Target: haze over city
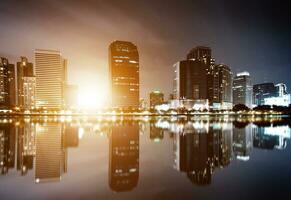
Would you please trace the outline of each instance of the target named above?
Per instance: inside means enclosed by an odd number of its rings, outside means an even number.
[[[198,45],[211,46],[213,56],[217,63],[225,63],[235,72],[248,70],[253,78],[253,83],[272,82],[284,82],[290,88],[290,41],[291,29],[289,25],[291,20],[287,1],[276,2],[272,1],[192,1],[124,1],[73,1],[66,0],[62,1],[51,0],[35,1],[30,0],[26,1],[3,0],[0,6],[1,49],[0,54],[9,58],[10,62],[16,62],[20,56],[27,56],[30,60],[34,60],[33,53],[34,49],[52,49],[61,50],[63,57],[68,58],[68,78],[70,83],[77,84],[81,93],[89,98],[97,94],[103,96],[107,96],[108,84],[108,45],[115,40],[121,40],[130,41],[137,45],[140,57],[140,83],[141,97],[146,97],[151,90],[158,89],[164,92],[166,96],[172,91],[172,67],[175,62],[182,60],[191,48]]]

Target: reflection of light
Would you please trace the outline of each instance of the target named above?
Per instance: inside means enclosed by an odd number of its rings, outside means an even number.
[[[136,168],[133,168],[129,169],[129,172],[136,172],[138,170]]]
[[[78,131],[78,135],[79,139],[82,139],[84,134],[84,129],[80,127]]]
[[[251,158],[248,156],[236,156],[237,159],[243,161],[247,161]]]
[[[168,121],[165,121],[159,120],[155,123],[155,127],[164,129],[168,129],[170,125]]]
[[[289,126],[274,126],[276,127],[270,126],[272,127],[266,127],[264,133],[264,134],[269,135],[275,136],[279,136],[290,139],[290,130]]]
[[[41,182],[39,181],[41,180],[37,178],[35,181],[37,183]]]

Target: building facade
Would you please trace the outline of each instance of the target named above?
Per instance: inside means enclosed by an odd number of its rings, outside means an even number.
[[[64,99],[63,96],[63,79],[64,77],[63,62],[60,51],[46,50],[35,50],[35,63],[36,85],[36,107],[46,109],[53,109],[58,110],[63,108]]]
[[[23,97],[20,97],[23,99],[21,108],[25,109],[26,110],[34,109],[35,107],[35,99],[36,81],[36,77],[32,76],[30,77],[23,77],[23,90],[22,88],[23,93]]]
[[[18,62],[17,63],[17,103],[18,107],[23,108],[27,108],[23,105],[27,104],[26,105],[29,103],[24,101],[29,99],[26,98],[29,96],[32,98],[36,95],[31,93],[31,92],[35,90],[24,90],[27,89],[24,83],[26,83],[26,85],[32,86],[33,80],[31,80],[27,77],[34,77],[34,75],[33,64],[27,61],[29,60],[25,57],[20,57],[20,61]],[[29,93],[25,93],[25,92],[29,92]],[[34,86],[33,86],[34,88],[36,87]]]
[[[264,99],[267,98],[271,97],[276,96],[276,89],[274,83],[263,83],[261,84],[257,84],[253,86],[253,102],[254,104],[260,106],[258,105],[263,105],[265,104]]]
[[[125,41],[115,41],[109,45],[109,69],[111,97],[111,103],[112,107],[116,108],[120,108],[139,107],[139,55],[137,47],[133,43]]]
[[[231,109],[232,107],[233,98],[232,93],[232,74],[231,69],[227,66],[223,64],[218,64],[220,65],[215,65],[213,68],[213,86],[212,105],[213,109]]]
[[[240,72],[242,73],[238,73],[234,78],[233,83],[233,104],[235,105],[239,104],[243,104],[249,107],[250,109],[252,106],[252,88],[253,88],[252,86],[250,74],[247,72]]]
[[[174,99],[180,100],[185,99],[190,99],[194,100],[203,99],[208,99],[207,92],[208,94],[207,79],[207,65],[203,62],[196,60],[192,59],[194,60],[187,60],[181,61],[175,64],[174,65],[174,90],[173,88]]]
[[[14,107],[16,103],[16,96],[15,94],[16,90],[15,85],[16,87],[15,80],[15,71],[14,66],[13,64],[9,64],[8,59],[6,58],[1,57],[0,62],[0,108],[3,109],[10,109]]]

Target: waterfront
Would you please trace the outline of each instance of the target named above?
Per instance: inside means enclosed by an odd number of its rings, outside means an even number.
[[[118,117],[114,116],[100,117],[62,117],[34,117],[4,118],[0,119],[0,159],[1,165],[0,188],[1,199],[126,199],[227,199],[290,198],[289,183],[291,179],[290,136],[290,119],[278,117],[243,117],[223,116],[211,117],[207,116],[175,117]]]

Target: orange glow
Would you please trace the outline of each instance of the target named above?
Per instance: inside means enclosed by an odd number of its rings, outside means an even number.
[[[97,88],[84,87],[86,88],[80,88],[78,95],[78,105],[80,109],[95,109],[102,108],[107,105],[106,104],[108,100],[108,93],[105,89],[101,88],[97,89]]]

